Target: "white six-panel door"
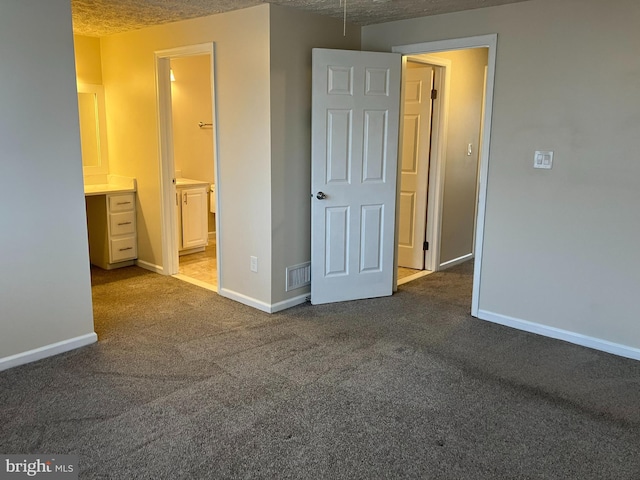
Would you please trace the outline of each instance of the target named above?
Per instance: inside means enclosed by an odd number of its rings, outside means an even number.
[[[312,128],[312,213],[311,303],[316,304],[391,295],[393,286],[394,246],[401,59],[400,54],[313,49]]]
[[[430,153],[432,108],[431,92],[433,88],[434,68],[429,65],[414,64],[411,69],[408,64],[404,74],[404,84],[403,135],[401,153],[401,182],[399,206],[398,266],[420,270],[425,268],[425,252],[423,248],[425,237],[427,214],[427,197]]]

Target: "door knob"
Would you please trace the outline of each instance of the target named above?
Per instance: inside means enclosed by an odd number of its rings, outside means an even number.
[[[320,191],[319,191],[316,196],[317,199],[319,200],[323,200],[327,198],[327,195],[324,193]]]

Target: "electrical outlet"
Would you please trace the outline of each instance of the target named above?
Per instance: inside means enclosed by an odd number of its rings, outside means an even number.
[[[258,272],[258,260],[256,256],[251,256],[250,259],[250,270],[253,272]]]

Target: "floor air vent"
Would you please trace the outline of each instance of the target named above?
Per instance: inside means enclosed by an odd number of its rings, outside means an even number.
[[[289,267],[286,268],[286,291],[288,291],[310,285],[310,262],[305,263]]]

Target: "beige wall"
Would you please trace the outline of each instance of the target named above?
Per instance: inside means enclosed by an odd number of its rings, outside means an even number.
[[[101,53],[100,48],[100,38],[92,37],[73,35],[74,46],[76,67],[76,76],[78,82],[91,84],[102,85],[102,80]]]
[[[516,4],[372,26],[363,28],[363,48],[387,51],[391,46],[492,33],[498,34],[493,122],[488,180],[483,263],[480,285],[480,309],[511,319],[524,320],[635,348],[640,347],[640,325],[637,314],[636,295],[640,288],[640,256],[637,252],[637,240],[640,236],[640,190],[637,185],[640,172],[637,151],[637,133],[640,129],[640,58],[637,47],[640,43],[640,4],[635,0],[533,0]],[[554,168],[550,171],[532,169],[534,150],[555,150]]]
[[[451,62],[450,77],[449,108],[444,189],[443,194],[440,264],[460,258],[473,252],[473,237],[477,182],[478,150],[480,131],[484,81],[484,70],[487,63],[487,48],[445,52],[431,55],[447,59]],[[467,156],[468,143],[472,143],[472,155]]]
[[[198,122],[212,123],[213,119],[212,109],[211,66],[209,54],[171,59],[170,64],[176,81],[171,83],[174,157],[175,169],[181,172],[182,177],[214,183],[214,131],[212,127],[199,127]],[[208,213],[208,232],[215,232],[215,221],[214,214]]]
[[[273,266],[272,273],[272,304],[309,292],[308,288],[285,292],[285,267],[309,261],[310,257],[311,129],[311,50],[315,47],[323,48],[360,49],[360,27],[348,25],[347,36],[343,36],[343,21],[323,17],[271,4],[270,28],[271,76],[271,186]]]
[[[154,51],[215,41],[219,155],[219,214],[224,225],[220,235],[220,267],[223,288],[265,303],[270,303],[271,283],[270,120],[269,37],[269,4],[252,8],[144,29],[102,38],[103,75],[107,105],[111,173],[136,177],[138,181],[138,236],[139,258],[154,265],[162,264],[160,175],[157,120]],[[249,272],[250,256],[258,256],[259,273]]]
[[[161,266],[159,165],[153,51],[211,41],[215,42],[220,176],[218,183],[222,227],[219,247],[224,288],[268,306],[305,293],[303,289],[285,293],[285,268],[310,260],[310,121],[311,49],[315,47],[359,49],[360,27],[349,26],[348,35],[343,38],[341,21],[276,6],[264,5],[258,7],[101,38],[104,80],[107,103],[111,173],[137,177],[140,206],[139,257],[146,262]],[[176,165],[184,176],[199,178],[205,176],[187,166],[181,145],[195,141],[182,142],[181,133],[176,130]],[[173,60],[175,78],[174,94],[182,75],[179,63]],[[249,256],[258,256],[258,274],[249,271]]]
[[[0,9],[0,56],[2,63],[0,70],[0,111],[4,112],[0,121],[0,175],[4,181],[0,194],[0,216],[2,223],[0,238],[0,266],[3,273],[0,277],[0,368],[7,357],[56,343],[93,334],[93,324],[78,118],[70,5],[68,0],[3,0]]]

